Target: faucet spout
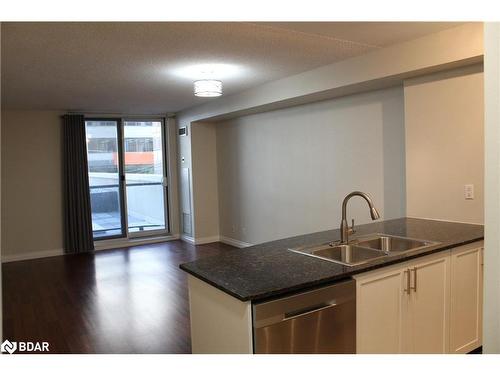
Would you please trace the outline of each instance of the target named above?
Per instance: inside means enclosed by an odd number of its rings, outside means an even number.
[[[340,229],[341,239],[341,243],[344,244],[348,243],[349,227],[347,221],[347,204],[350,199],[355,196],[359,196],[363,198],[367,203],[369,207],[372,220],[376,220],[380,218],[380,215],[378,211],[375,207],[371,198],[368,194],[358,191],[354,191],[347,195],[344,199],[342,205],[342,217]]]

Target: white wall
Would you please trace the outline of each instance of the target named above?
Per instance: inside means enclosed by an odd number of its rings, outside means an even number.
[[[484,223],[484,127],[483,78],[482,64],[429,75],[405,81],[404,91],[405,103],[406,155],[407,210],[408,216],[474,223]],[[464,184],[474,184],[475,200],[466,200],[464,196]]]
[[[220,224],[220,235],[251,243],[260,243],[271,240],[339,227],[341,215],[341,203],[344,196],[355,189],[371,194],[384,219],[401,217],[405,215],[403,91],[401,87],[361,94],[234,119],[216,125],[217,137],[218,184]],[[365,201],[355,198],[349,204],[348,215],[360,224],[371,221]]]
[[[484,28],[485,36],[485,58],[484,63],[485,93],[485,241],[484,264],[484,290],[483,353],[500,353],[500,192],[500,105],[500,23],[486,23]]]

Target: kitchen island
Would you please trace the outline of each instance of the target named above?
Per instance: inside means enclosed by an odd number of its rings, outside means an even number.
[[[288,249],[339,240],[340,234],[338,230],[326,231],[274,241],[183,264],[179,267],[189,273],[189,286],[193,353],[254,353],[252,313],[252,305],[326,286],[382,268],[397,267],[398,264],[406,264],[412,260],[475,243],[483,239],[483,226],[477,225],[411,218],[392,219],[358,226],[354,237],[375,233],[434,241],[438,243],[424,249],[389,256],[356,266],[346,266],[293,252]]]

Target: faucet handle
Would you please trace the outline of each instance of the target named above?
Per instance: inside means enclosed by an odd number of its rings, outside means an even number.
[[[352,223],[351,228],[348,229],[348,233],[351,234],[357,233],[356,232],[355,228],[354,230],[355,224],[354,219],[352,219]]]

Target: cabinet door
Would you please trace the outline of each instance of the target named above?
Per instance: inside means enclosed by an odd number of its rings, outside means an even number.
[[[405,289],[407,285],[407,267],[399,266],[372,272],[356,277],[357,283],[357,330],[356,341],[357,353],[399,353],[406,352],[404,335],[408,305],[408,295]]]
[[[448,252],[432,257],[423,260],[412,262],[409,266],[411,274],[411,290],[409,315],[410,325],[410,331],[411,353],[447,353],[449,346],[449,324],[450,278],[450,257]]]
[[[477,348],[482,345],[482,248],[480,244],[462,246],[452,250],[451,259],[451,300],[450,323],[450,353],[467,353]]]

